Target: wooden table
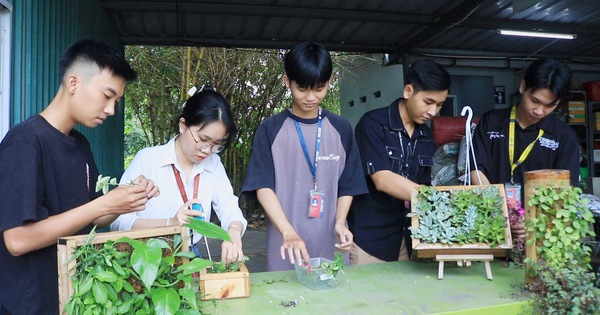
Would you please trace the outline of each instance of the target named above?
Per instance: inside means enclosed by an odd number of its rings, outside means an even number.
[[[512,298],[510,294],[518,291],[514,285],[524,283],[524,270],[505,268],[501,261],[493,261],[491,265],[494,280],[487,280],[484,263],[474,263],[470,268],[458,267],[454,264],[446,264],[443,280],[437,280],[438,262],[396,262],[344,267],[345,275],[339,274],[337,288],[318,291],[313,291],[298,282],[294,271],[250,273],[250,298],[219,300],[214,303],[207,301],[203,303],[205,311],[211,314],[304,314],[312,315],[323,314],[373,314],[377,315],[392,314],[472,314],[500,315],[518,314],[525,301]],[[283,304],[297,304],[293,308]]]

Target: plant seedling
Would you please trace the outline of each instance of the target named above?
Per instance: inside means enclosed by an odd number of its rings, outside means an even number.
[[[307,273],[310,274],[312,269],[326,269],[326,274],[335,277],[340,270],[343,274],[344,258],[342,254],[338,252],[335,252],[335,257],[336,257],[333,261],[329,262],[325,261],[318,266],[314,268],[309,262],[305,262],[304,265],[307,269]]]
[[[117,178],[112,178],[109,176],[104,176],[100,174],[98,177],[95,188],[95,192],[99,192],[100,190],[104,194],[108,193],[109,190],[111,185],[113,186],[117,186],[122,185],[117,182]],[[130,185],[134,185],[133,181],[132,181],[128,184],[124,186]]]
[[[207,269],[208,274],[209,273],[221,273],[232,272],[236,272],[240,270],[239,262],[235,262],[231,263],[227,266],[224,261],[219,261],[221,262],[213,262],[211,267]],[[246,262],[250,258],[247,256],[243,256],[242,261],[242,262]]]

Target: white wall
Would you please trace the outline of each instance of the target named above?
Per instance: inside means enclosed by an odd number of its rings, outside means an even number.
[[[397,98],[402,97],[402,92],[404,84],[402,65],[396,65],[381,67],[381,55],[374,55],[371,61],[367,60],[346,72],[340,77],[340,107],[341,115],[350,121],[353,127],[356,125],[363,114],[372,109],[383,107],[388,105]]]

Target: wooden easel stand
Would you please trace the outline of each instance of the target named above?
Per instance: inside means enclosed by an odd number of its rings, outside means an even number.
[[[479,255],[474,254],[470,255],[436,255],[436,259],[439,263],[438,270],[438,279],[443,279],[444,273],[444,263],[447,261],[456,261],[459,267],[470,267],[472,261],[483,261],[485,265],[486,274],[487,280],[493,280],[490,264],[489,262],[493,260],[494,256],[491,254],[481,254]]]

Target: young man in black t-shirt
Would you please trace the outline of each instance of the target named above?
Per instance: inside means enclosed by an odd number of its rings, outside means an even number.
[[[142,210],[149,198],[158,195],[158,188],[150,181],[140,176],[134,181],[136,185],[116,188],[102,197],[95,190],[95,184],[99,174],[87,139],[74,128],[78,123],[92,129],[114,114],[115,106],[123,96],[127,81],[135,79],[136,75],[120,53],[106,44],[84,39],[72,45],[64,53],[60,61],[60,74],[61,84],[54,99],[43,111],[16,125],[8,132],[0,145],[0,238],[0,314],[59,314],[56,245],[58,237],[90,232],[93,223],[105,227],[119,214]]]
[[[524,172],[544,169],[562,169],[570,171],[571,185],[579,186],[580,164],[580,152],[577,137],[573,129],[553,114],[558,105],[567,98],[570,92],[572,75],[571,69],[565,64],[559,61],[550,59],[539,59],[528,67],[518,89],[522,96],[519,104],[508,108],[489,111],[482,116],[474,132],[473,142],[478,170],[471,171],[472,184],[507,184],[514,189],[511,193],[518,194],[522,192]],[[523,226],[512,226],[513,237],[525,237],[525,232]],[[511,136],[513,140],[511,149]]]

